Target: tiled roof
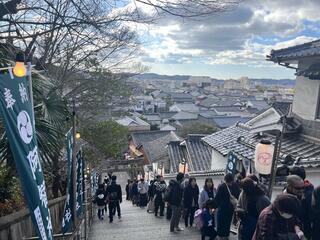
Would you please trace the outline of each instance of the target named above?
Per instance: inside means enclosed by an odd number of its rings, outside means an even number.
[[[308,77],[310,79],[315,80],[319,80],[320,78],[320,64],[318,63],[311,65],[309,68],[302,70],[297,71],[296,74],[297,76],[301,76]]]
[[[280,62],[284,62],[290,60],[295,60],[304,57],[309,57],[320,56],[320,40],[316,40],[316,41],[309,42],[304,44],[298,45],[291,47],[278,50],[272,50],[270,54],[267,57],[268,60],[278,63]]]
[[[206,135],[190,134],[186,140],[185,140],[189,158],[190,169],[193,171],[200,171],[209,170],[211,167],[211,160],[212,152],[210,148],[206,145],[200,140]]]
[[[203,138],[202,140],[206,143],[224,156],[226,156],[233,147],[237,147],[237,138],[241,136],[252,137],[249,132],[248,130],[238,127],[234,125],[234,126],[225,129],[212,134]]]
[[[207,110],[209,111],[204,111],[199,113],[200,116],[205,118],[209,119],[213,117],[218,116],[218,114],[213,110]]]
[[[292,103],[290,102],[276,102],[272,104],[272,107],[281,115],[279,116],[287,115],[289,113],[290,107]]]
[[[173,132],[169,132],[164,136],[149,142],[143,143],[144,151],[147,155],[148,158],[151,163],[161,161],[167,161],[169,158],[168,153],[166,148],[168,143],[172,141],[177,141],[182,140]]]
[[[230,106],[234,106],[235,104],[239,103],[239,101],[232,99],[228,99],[226,100],[221,100],[216,102],[217,106],[227,107]]]
[[[173,172],[177,172],[179,168],[179,163],[182,162],[187,161],[189,166],[189,171],[193,172],[197,172],[210,170],[211,166],[211,151],[210,147],[204,144],[201,139],[205,136],[204,135],[190,134],[184,142],[180,141],[171,141],[168,145],[168,152],[170,160],[171,169]]]
[[[239,116],[214,116],[216,117],[212,117],[211,119],[215,124],[218,127],[222,129],[222,128],[226,128],[231,126],[239,122],[243,123],[249,120],[250,118],[243,117]]]
[[[218,100],[216,99],[211,98],[207,98],[205,99],[199,103],[199,107],[200,106],[204,107],[209,108],[213,106],[217,103]]]
[[[116,121],[119,124],[125,126],[132,126],[132,125],[136,126],[143,125],[148,126],[149,124],[141,119],[137,117],[133,117],[131,118],[126,116],[126,117],[123,118]]]
[[[173,116],[172,115],[172,119],[179,120],[177,121],[182,120],[194,120],[198,119],[198,114],[197,114],[186,112],[180,111],[182,112],[179,112]]]
[[[179,171],[179,164],[180,162],[184,162],[187,157],[187,151],[185,146],[180,146],[181,141],[172,141],[168,143],[168,145],[167,149],[170,161],[170,170],[175,173]]]
[[[199,112],[199,107],[192,103],[177,103],[170,107],[170,110],[173,109],[175,110],[178,109],[181,111],[190,112]]]
[[[213,109],[218,112],[236,112],[241,111],[241,108],[238,106],[214,106]]]
[[[163,124],[165,125],[161,125],[160,128],[161,131],[176,131],[176,127],[172,126],[169,124]]]
[[[192,101],[192,95],[188,93],[171,93],[170,96],[171,94],[171,98],[176,99],[191,99]]]
[[[220,153],[225,157],[231,149],[241,158],[245,158],[254,161],[254,153],[256,144],[261,140],[257,135],[252,133],[248,130],[240,126],[232,126],[232,127],[222,130],[211,135],[203,138],[203,141]],[[320,167],[320,143],[315,143],[308,141],[298,134],[294,135],[290,134],[292,135],[285,136],[282,142],[280,158],[283,161],[286,156],[291,155],[295,161],[295,164],[300,165],[307,167]],[[265,135],[264,138],[269,140],[274,143],[275,141],[275,136],[271,135]]]
[[[163,119],[168,119],[175,115],[175,114],[179,112],[160,112],[159,114],[162,120]]]
[[[131,134],[131,135],[133,142],[136,147],[143,145],[145,143],[153,141],[159,138],[163,137],[171,132],[169,131],[148,131],[144,132],[135,132]]]
[[[148,121],[161,121],[161,119],[159,115],[157,114],[145,114],[144,116],[147,120]]]

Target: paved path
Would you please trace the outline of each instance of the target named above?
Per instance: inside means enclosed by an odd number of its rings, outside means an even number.
[[[114,239],[119,240],[178,240],[180,239],[197,240],[201,239],[199,232],[195,228],[191,229],[186,229],[182,232],[176,233],[169,233],[169,221],[164,218],[157,218],[152,214],[148,214],[145,209],[141,209],[137,207],[133,207],[129,202],[125,201],[121,204],[122,210],[122,220],[120,223],[116,217],[113,224],[109,224],[107,217],[103,221],[99,221],[96,216],[89,236],[89,240],[110,240]],[[235,236],[231,234],[230,240],[236,240]],[[183,224],[180,225],[184,228]]]

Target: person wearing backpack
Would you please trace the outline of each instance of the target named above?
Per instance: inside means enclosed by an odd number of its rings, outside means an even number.
[[[115,182],[117,178],[114,174],[114,176],[112,176],[111,184],[107,187],[106,191],[107,195],[107,199],[109,204],[109,219],[111,224],[113,221],[113,217],[115,214],[115,212],[117,209],[119,221],[120,219],[121,221],[121,214],[120,203],[122,203],[122,193],[121,186]]]
[[[198,208],[199,189],[195,178],[191,177],[190,179],[189,177],[189,182],[187,186],[184,190],[183,200],[183,204],[185,212],[185,226],[187,229],[188,225],[191,227],[192,227],[194,219],[194,216],[195,212]]]
[[[170,180],[169,185],[165,194],[165,202],[168,202],[169,205],[172,210],[172,214],[170,222],[170,232],[179,231],[183,231],[184,229],[179,227],[180,217],[181,219],[181,213],[183,190],[181,183],[182,183],[184,178],[184,174],[182,173],[178,173],[176,179],[177,180]]]
[[[103,220],[104,216],[104,213],[106,201],[106,195],[104,187],[104,184],[99,184],[97,191],[96,189],[95,198],[95,203],[97,204],[98,210],[98,218],[101,220]]]
[[[202,221],[201,226],[202,224],[201,231],[201,239],[204,240],[205,240],[206,237],[209,237],[209,240],[213,240],[217,237],[217,233],[215,229],[214,218],[214,212],[215,210],[213,206],[214,206],[214,201],[211,199],[205,203],[203,208],[202,209],[201,214],[200,216]]]
[[[263,209],[269,206],[271,203],[268,197],[266,197],[264,192],[251,178],[245,177],[241,182],[242,191],[239,198],[236,211],[237,215],[240,219],[240,225],[238,231],[238,240],[248,239],[252,239],[254,234],[259,216]]]

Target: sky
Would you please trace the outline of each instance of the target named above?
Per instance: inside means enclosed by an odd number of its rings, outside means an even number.
[[[266,61],[266,56],[273,49],[279,49],[315,40],[320,37],[320,17],[319,10],[320,0],[243,0],[237,8],[227,12],[217,14],[198,20],[184,20],[170,16],[161,19],[154,24],[140,27],[138,31],[142,42],[142,53],[139,59],[144,65],[149,66],[149,72],[171,75],[178,75],[185,74],[199,76],[209,76],[221,79],[238,78],[242,76],[247,76],[251,78],[269,78],[280,79],[287,78],[294,79],[294,70],[281,67],[276,64]]]

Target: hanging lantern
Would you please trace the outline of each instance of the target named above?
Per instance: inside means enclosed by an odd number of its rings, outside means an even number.
[[[271,174],[272,163],[274,151],[274,147],[269,140],[262,140],[256,145],[255,154],[255,167],[256,171],[260,174],[266,175]]]
[[[184,174],[189,172],[188,167],[188,163],[179,163],[179,171],[180,173],[184,173]]]
[[[15,76],[19,77],[23,77],[26,76],[26,72],[25,61],[23,53],[18,53],[16,56],[16,63],[14,69],[13,67],[13,72]]]

